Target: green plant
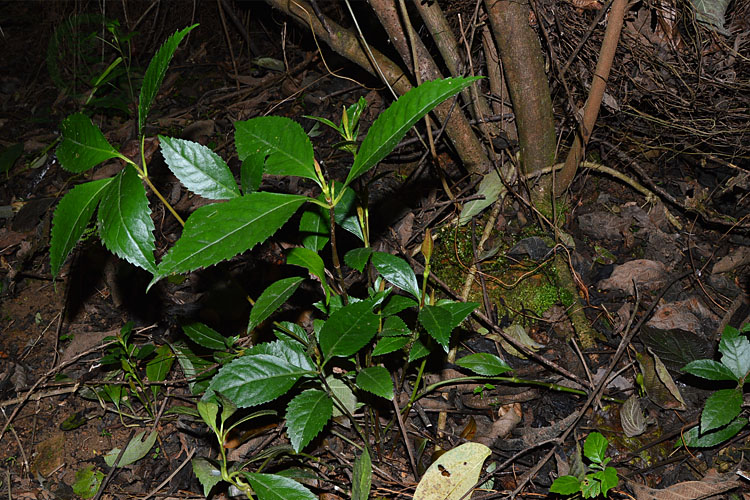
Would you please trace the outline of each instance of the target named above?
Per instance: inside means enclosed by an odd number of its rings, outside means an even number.
[[[277,324],[275,341],[256,345],[244,351],[226,352],[235,342],[200,324],[185,326],[184,331],[192,341],[212,351],[223,366],[214,376],[184,342],[172,347],[196,394],[206,391],[198,411],[221,442],[238,422],[228,423],[236,407],[246,408],[263,404],[290,393],[285,419],[292,447],[283,452],[299,453],[336,414],[346,416],[362,437],[366,436],[353,416],[365,393],[392,400],[394,383],[388,369],[381,365],[382,355],[403,362],[403,378],[414,362],[420,362],[411,401],[415,399],[427,357],[435,344],[448,351],[451,333],[478,304],[436,300],[426,291],[433,240],[427,236],[423,249],[426,265],[421,287],[413,270],[403,258],[370,249],[367,207],[352,189],[353,183],[382,160],[414,124],[438,104],[467,86],[477,78],[457,78],[428,82],[403,96],[379,116],[357,148],[358,119],[365,105],[363,100],[344,110],[341,126],[322,120],[340,132],[354,160],[343,183],[331,180],[314,158],[313,146],[301,127],[291,119],[269,116],[236,123],[235,144],[242,164],[239,188],[225,161],[208,148],[190,141],[160,136],[161,151],[169,168],[188,189],[205,198],[224,201],[199,208],[184,222],[151,183],[143,152],[144,126],[154,98],[178,43],[193,27],[176,32],[159,50],[147,68],[139,98],[137,126],[141,142],[141,164],[130,160],[114,148],[84,114],[74,114],[62,123],[63,140],[57,151],[62,167],[79,174],[110,158],[118,158],[127,164],[116,176],[78,185],[62,199],[54,215],[50,253],[52,271],[56,274],[97,210],[98,234],[108,250],[154,275],[149,287],[165,277],[213,265],[255,246],[279,230],[304,203],[310,204],[299,219],[303,247],[291,249],[286,263],[304,268],[321,283],[325,298],[316,304],[324,318],[316,321],[314,333],[293,324]],[[244,472],[244,464],[227,464],[224,454],[215,472],[200,476],[206,489],[216,476],[250,496],[251,488],[260,499],[279,498],[272,490],[285,490],[283,498],[312,498],[309,490],[281,476]],[[182,235],[157,266],[149,204],[143,181],[184,227]],[[355,234],[365,246],[347,252],[343,262],[362,273],[368,267],[378,274],[363,297],[351,296],[346,289],[336,239],[336,226]],[[253,305],[247,330],[252,331],[289,299],[305,278],[291,276],[269,285]],[[128,343],[128,334],[121,333],[108,361],[119,361],[131,389],[146,407],[150,404],[134,367],[144,351]],[[302,177],[313,181],[322,191],[318,198],[258,191],[262,173]],[[330,247],[333,279],[329,279],[320,251]],[[403,319],[398,315],[408,308],[417,310],[416,321]],[[221,404],[221,422],[215,421]]]
[[[736,384],[734,388],[716,390],[707,400],[702,411],[699,425],[687,431],[680,442],[692,447],[709,447],[717,445],[733,437],[748,424],[747,418],[740,417],[743,400],[743,388],[750,370],[750,342],[745,335],[750,329],[750,324],[746,323],[739,330],[729,325],[724,329],[719,345],[719,351],[722,355],[720,361],[705,359],[690,362],[682,370],[688,373],[712,381],[725,381]]]
[[[116,384],[107,384],[103,386],[94,388],[92,392],[102,403],[111,401],[121,418],[123,417],[123,404],[130,412],[132,418],[136,412],[131,399],[136,398],[141,404],[150,418],[154,418],[154,402],[160,390],[159,385],[148,386],[147,381],[142,376],[144,365],[146,377],[149,382],[159,382],[164,381],[172,366],[175,356],[169,347],[164,345],[157,347],[150,343],[137,346],[132,342],[133,324],[129,322],[121,328],[115,336],[108,336],[104,340],[113,343],[101,360],[102,366],[110,368],[106,378],[110,380],[121,378]]]
[[[550,487],[550,492],[568,496],[580,494],[584,498],[594,498],[600,495],[606,497],[609,490],[617,486],[619,479],[616,469],[606,465],[612,460],[604,456],[609,443],[603,435],[597,432],[591,432],[584,443],[583,455],[590,461],[589,467],[583,466],[577,475],[566,475],[557,478]],[[580,462],[580,448],[577,449],[579,464]]]

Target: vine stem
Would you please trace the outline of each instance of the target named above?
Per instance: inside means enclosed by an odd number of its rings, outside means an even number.
[[[140,178],[145,181],[149,188],[157,197],[167,209],[176,219],[180,224],[180,225],[184,227],[185,223],[184,221],[160,192],[153,184],[148,176],[146,167],[142,168],[136,163],[120,153],[118,157],[135,168]],[[141,152],[143,152],[143,146],[141,146]],[[145,159],[142,159],[145,165]]]

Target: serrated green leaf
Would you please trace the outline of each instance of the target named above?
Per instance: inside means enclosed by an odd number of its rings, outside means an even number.
[[[251,311],[247,331],[248,333],[265,320],[287,301],[305,279],[298,276],[279,280],[266,288],[257,300]]]
[[[441,301],[438,305],[444,310],[448,310],[451,314],[451,330],[459,326],[479,305],[478,303],[472,302]]]
[[[149,287],[162,278],[170,274],[190,271],[215,264],[250,249],[276,232],[308,198],[302,196],[274,193],[259,192],[248,194],[228,201],[198,208],[187,220],[181,237],[162,261]]]
[[[87,116],[79,112],[68,117],[61,123],[62,141],[56,152],[60,164],[66,170],[77,173],[83,172],[109,159],[118,157],[119,153],[112,147],[100,131]]]
[[[167,165],[173,173],[187,189],[205,198],[216,200],[230,199],[241,196],[233,175],[225,161],[210,149],[201,144],[181,139],[159,136],[162,154]]]
[[[229,340],[221,334],[205,324],[199,322],[195,322],[181,326],[184,332],[192,341],[201,346],[213,350],[222,350],[228,347],[227,343]]]
[[[406,309],[417,306],[418,304],[415,300],[404,296],[392,294],[387,300],[381,312],[382,316],[392,316]]]
[[[163,81],[166,71],[173,56],[179,44],[186,35],[198,25],[196,24],[189,27],[177,31],[164,42],[151,60],[144,76],[139,98],[138,115],[138,132],[141,136],[148,115],[154,99]]]
[[[150,216],[151,212],[145,190],[134,168],[128,167],[113,178],[107,189],[103,194],[98,212],[99,234],[102,241],[108,250],[127,261],[152,273],[156,273],[156,267],[154,253],[155,249],[154,224]]]
[[[490,456],[491,450],[483,444],[470,442],[462,444],[448,451],[439,457],[428,469],[420,481],[413,496],[413,500],[457,500],[471,497],[469,493],[475,486],[479,478],[484,461]]]
[[[298,247],[290,250],[287,255],[287,264],[299,266],[307,269],[310,273],[318,278],[325,292],[326,298],[326,303],[328,303],[331,293],[326,280],[324,263],[321,257],[314,251],[307,248]]]
[[[305,446],[320,432],[332,416],[333,408],[332,400],[324,391],[316,390],[306,390],[294,397],[287,406],[286,419],[287,431],[292,445],[296,452],[300,453]]]
[[[101,179],[76,186],[61,199],[54,214],[50,246],[50,264],[52,275],[56,276],[67,257],[81,237],[103,194],[107,189],[111,179]]]
[[[702,448],[715,446],[724,442],[734,436],[744,428],[748,422],[748,418],[738,417],[727,425],[727,426],[712,432],[701,434],[698,426],[692,428],[683,434],[687,446],[692,447],[697,447]],[[679,446],[682,442],[678,442],[675,446]]]
[[[420,293],[415,273],[406,261],[394,255],[382,252],[373,252],[371,259],[372,264],[383,277],[397,287],[418,299],[420,298]]]
[[[374,166],[389,154],[412,126],[440,103],[459,92],[479,78],[451,78],[426,82],[403,95],[377,118],[370,128],[359,149],[354,163],[345,182],[347,186],[354,180]]]
[[[333,356],[350,356],[366,345],[376,333],[379,321],[377,316],[372,311],[372,305],[368,300],[347,305],[338,310],[330,316],[320,331],[319,340],[323,355],[326,360]]]
[[[303,246],[314,251],[319,251],[323,249],[329,240],[330,231],[329,226],[328,219],[323,208],[319,206],[315,205],[303,211],[300,221],[299,228]]]
[[[591,432],[588,436],[584,444],[584,455],[590,460],[598,464],[601,464],[605,457],[606,448],[608,447],[609,443],[607,439],[599,432]]]
[[[409,343],[410,339],[407,337],[384,337],[377,342],[372,352],[372,356],[384,355],[401,349]]]
[[[372,468],[371,459],[366,448],[362,450],[361,455],[357,457],[354,463],[352,473],[352,493],[351,500],[368,500],[371,487],[372,473]]]
[[[144,440],[145,430],[133,437],[126,447],[124,452],[116,467],[123,467],[134,463],[144,457],[150,450],[156,442],[157,432],[153,430]],[[115,448],[105,455],[104,459],[108,466],[113,467],[120,453],[120,448]]]
[[[683,369],[684,372],[710,380],[714,380],[717,381],[722,380],[737,381],[737,378],[733,372],[725,365],[716,361],[707,359],[706,359],[689,362]]]
[[[594,498],[598,497],[601,492],[601,483],[593,478],[593,474],[587,474],[585,478],[581,483],[581,491],[583,498]]]
[[[606,467],[604,471],[601,471],[595,474],[597,478],[601,483],[601,490],[602,494],[606,497],[609,490],[617,486],[619,481],[618,475],[616,469],[612,467]]]
[[[393,400],[393,382],[391,379],[390,373],[385,367],[379,366],[373,366],[362,369],[358,372],[356,378],[356,385],[361,389],[372,393],[385,399],[389,400]]]
[[[581,490],[581,485],[579,480],[573,476],[567,475],[556,478],[550,488],[550,493],[556,493],[562,495],[573,495]]]
[[[411,331],[406,323],[398,316],[388,316],[385,320],[380,335],[385,337],[402,336],[411,335]]]
[[[219,464],[210,459],[202,457],[192,459],[192,466],[194,474],[197,477],[203,488],[204,495],[207,499],[211,490],[216,484],[222,481],[221,472]]]
[[[413,344],[409,353],[409,361],[410,363],[422,358],[430,354],[430,350],[418,339]]]
[[[750,341],[743,335],[735,334],[728,334],[725,332],[722,336],[719,346],[719,350],[722,354],[721,363],[728,367],[735,376],[737,380],[744,378],[750,370]]]
[[[310,375],[310,371],[290,364],[283,358],[265,354],[257,354],[242,357],[234,360],[220,369],[209,385],[209,389],[223,394],[230,399],[239,407],[252,407],[273,400],[287,392],[297,381],[301,376]]]
[[[284,340],[280,339],[272,342],[266,342],[254,345],[246,352],[249,354],[265,354],[281,358],[291,365],[312,372],[315,370],[314,364],[305,351],[302,345],[286,336]]]
[[[216,419],[218,415],[219,408],[218,404],[212,401],[199,400],[197,404],[197,409],[202,419],[211,429],[215,431],[217,427]]]
[[[434,339],[448,352],[449,348],[451,330],[450,325],[452,318],[450,312],[438,306],[428,306],[423,307],[420,311],[418,317],[419,322],[425,329],[430,336]]]
[[[317,497],[305,487],[292,479],[277,475],[244,472],[243,475],[252,487],[259,500],[317,500]]]
[[[354,249],[346,253],[344,257],[344,261],[346,265],[362,273],[373,251],[371,247],[360,248]]]
[[[723,389],[715,392],[707,399],[701,417],[700,431],[704,434],[712,430],[723,426],[734,420],[740,413],[743,400],[741,391],[734,389]]]
[[[457,365],[468,369],[478,374],[486,376],[497,376],[501,374],[512,370],[512,368],[503,360],[497,356],[489,353],[476,353],[459,358],[456,362]]]
[[[244,194],[247,194],[258,190],[262,182],[262,178],[264,166],[265,155],[261,154],[257,154],[253,155],[249,155],[242,163],[240,172],[241,178],[241,187]]]
[[[264,172],[274,175],[286,175],[297,176],[310,179],[320,184],[315,171],[313,148],[308,136],[297,122],[288,118],[276,116],[266,116],[235,123],[235,142],[239,158],[244,161],[248,156],[260,154],[266,157]]]

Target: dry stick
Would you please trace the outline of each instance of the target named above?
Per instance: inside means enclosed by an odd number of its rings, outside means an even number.
[[[415,481],[419,481],[419,475],[417,465],[414,456],[414,454],[411,443],[409,440],[408,435],[401,413],[401,411],[395,397],[394,397],[392,401],[395,410],[395,414],[399,425],[412,469],[414,475]]]
[[[606,86],[607,81],[618,43],[623,22],[627,0],[614,0],[609,15],[606,29],[589,96],[584,107],[583,125],[576,135],[572,146],[566,159],[564,167],[555,181],[554,196],[558,197],[568,188],[574,177],[579,164],[583,158],[585,147],[590,137],[597,118]]]
[[[222,26],[232,62],[235,75],[235,81],[237,90],[241,89],[240,88],[239,75],[238,70],[237,63],[235,58],[230,36],[228,32],[223,6],[221,0],[216,0]]]
[[[626,350],[636,333],[638,333],[643,324],[650,316],[656,306],[667,291],[677,282],[693,273],[691,269],[671,279],[655,299],[635,326],[631,329],[627,330],[610,362],[597,385],[589,396],[572,423],[568,428],[560,437],[558,442],[564,442],[576,426],[591,404],[597,399],[607,383],[610,374]],[[551,458],[554,454],[555,449],[551,449],[540,462],[524,475],[518,487],[510,494],[510,498],[514,498],[524,489],[527,484]],[[631,317],[631,322],[635,315],[635,313]]]

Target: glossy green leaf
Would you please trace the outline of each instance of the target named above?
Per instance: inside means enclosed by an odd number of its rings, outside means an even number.
[[[249,155],[242,163],[240,172],[241,178],[241,187],[244,194],[247,194],[258,190],[262,182],[262,178],[264,167],[265,155],[261,154],[257,154],[253,155]]]
[[[205,324],[198,322],[182,325],[183,331],[192,341],[201,346],[213,350],[222,350],[228,347],[229,340],[221,334]]]
[[[390,373],[385,367],[379,366],[373,366],[361,369],[357,374],[356,379],[356,385],[361,389],[369,392],[388,400],[393,400],[393,382],[391,379]]]
[[[450,327],[451,331],[460,325],[479,305],[477,302],[465,302],[441,301],[438,305],[443,309],[449,311],[451,315]]]
[[[683,371],[699,377],[711,380],[720,380],[737,381],[737,378],[730,368],[721,363],[714,360],[705,359],[689,362],[683,369]]]
[[[272,342],[266,342],[254,345],[246,352],[249,354],[265,354],[280,358],[290,365],[312,372],[315,370],[314,364],[302,345],[297,342],[286,337],[284,340],[280,339]]]
[[[584,444],[584,455],[590,460],[600,465],[605,458],[605,453],[609,443],[607,439],[599,432],[591,432],[588,436]]]
[[[745,377],[750,370],[750,343],[746,336],[727,330],[724,331],[719,346],[719,350],[722,354],[721,362],[731,370],[738,380]]]
[[[243,161],[251,155],[262,155],[266,157],[264,169],[266,173],[274,175],[290,175],[311,179],[319,184],[314,165],[314,155],[312,145],[307,135],[298,123],[288,118],[276,116],[266,116],[235,123],[235,142],[239,158]]]
[[[385,337],[400,336],[411,335],[411,331],[407,324],[399,316],[389,316],[385,318],[380,335]]]
[[[371,247],[355,248],[344,255],[344,261],[346,265],[362,273],[373,251]]]
[[[348,187],[344,188],[343,183],[335,182],[335,192],[338,193],[344,189],[343,195],[334,208],[334,220],[336,224],[350,233],[357,237],[360,241],[364,241],[364,238],[357,213],[358,200],[355,191]]]
[[[566,496],[575,494],[581,490],[581,485],[579,480],[575,476],[567,475],[558,477],[553,483],[550,488],[550,493],[555,493]]]
[[[416,277],[414,272],[407,262],[399,257],[383,252],[373,252],[371,259],[373,265],[384,278],[397,287],[418,299],[420,298],[420,293]]]
[[[277,281],[265,289],[255,303],[251,311],[248,325],[247,332],[251,331],[257,326],[264,321],[289,299],[299,286],[304,280],[304,278],[298,277],[291,277]]]
[[[275,193],[257,192],[227,201],[199,208],[188,218],[181,237],[163,259],[149,287],[162,278],[170,274],[190,271],[215,264],[250,249],[276,232],[308,198],[301,196]]]
[[[332,356],[350,356],[366,345],[376,333],[379,321],[377,316],[372,311],[372,304],[368,301],[362,301],[345,306],[331,315],[320,331],[319,340],[323,355],[326,360]]]
[[[699,426],[693,427],[683,434],[687,446],[700,448],[707,447],[712,447],[721,444],[734,436],[742,430],[748,424],[748,419],[743,417],[738,417],[726,426],[715,431],[706,433],[699,433]],[[680,445],[679,441],[676,446]]]
[[[123,467],[134,463],[144,457],[150,450],[156,442],[157,432],[153,430],[144,440],[145,431],[142,431],[133,437],[127,445],[121,458],[117,463],[117,467]],[[113,448],[110,452],[105,455],[104,459],[108,466],[113,467],[120,453],[120,448]]]
[[[286,419],[287,432],[294,450],[298,453],[319,433],[330,419],[333,411],[333,404],[331,398],[322,390],[306,390],[294,397],[287,406]]]
[[[456,362],[457,365],[468,369],[478,374],[486,376],[496,376],[513,370],[504,360],[493,354],[487,353],[476,353],[459,358]]]
[[[366,448],[361,451],[363,452],[355,459],[352,472],[352,493],[351,500],[368,500],[371,488],[372,474],[372,465],[370,456]]]
[[[215,485],[222,481],[220,465],[216,462],[214,460],[202,457],[192,459],[192,466],[194,474],[197,477],[203,488],[203,494],[207,499],[211,490]]]
[[[233,175],[225,161],[210,149],[198,143],[181,139],[159,136],[162,154],[167,165],[173,173],[187,189],[205,198],[216,200],[230,199],[241,196]]]
[[[407,337],[384,337],[377,342],[373,350],[372,355],[375,356],[384,355],[401,349],[409,343],[410,339]]]
[[[322,207],[315,205],[304,210],[300,219],[299,229],[303,246],[314,251],[319,251],[323,249],[328,242],[330,238],[329,236],[330,232],[327,214]]]
[[[447,353],[449,348],[451,330],[450,325],[452,318],[450,312],[438,306],[425,306],[419,311],[418,319],[420,323],[431,337],[437,341],[444,349]]]
[[[245,472],[243,475],[251,485],[259,500],[318,500],[316,496],[305,487],[299,483],[291,479],[278,475]]]
[[[87,116],[81,113],[77,113],[67,117],[61,124],[62,141],[56,152],[60,164],[66,170],[77,173],[83,172],[109,159],[118,157],[119,153],[111,146],[99,129],[95,126]]]
[[[409,353],[409,361],[410,363],[420,359],[430,354],[430,351],[420,340],[416,340],[413,344],[411,349]]]
[[[470,491],[474,488],[479,478],[484,462],[491,454],[491,450],[483,444],[468,442],[460,445],[446,452],[431,464],[420,481],[413,496],[413,500],[457,500],[471,497]]]
[[[601,485],[601,493],[606,497],[609,490],[617,486],[619,481],[617,470],[613,467],[606,467],[605,470],[596,472],[594,475],[595,478],[600,481]]]
[[[417,306],[419,304],[415,300],[405,296],[392,294],[385,303],[381,312],[385,316],[389,316],[397,314],[406,309]]]
[[[61,199],[54,214],[50,245],[50,264],[52,275],[56,276],[67,257],[81,237],[93,214],[102,196],[112,179],[101,179],[76,186]]]
[[[700,432],[705,433],[723,426],[734,420],[740,413],[743,400],[742,391],[735,389],[723,389],[715,392],[707,399],[701,417]]]
[[[287,255],[287,264],[299,266],[305,268],[313,275],[319,279],[326,295],[326,304],[330,297],[330,290],[326,280],[325,269],[325,265],[321,257],[314,251],[307,248],[299,247],[290,250]]]
[[[249,407],[259,405],[272,400],[286,393],[296,382],[302,376],[309,375],[310,371],[290,364],[283,358],[265,354],[256,354],[242,357],[234,360],[220,369],[218,373],[212,380],[209,387],[213,391],[222,393],[229,398],[239,407]]]
[[[139,98],[138,115],[138,132],[141,136],[148,115],[154,100],[162,83],[169,64],[179,44],[186,35],[198,25],[196,24],[189,27],[177,31],[165,41],[151,60],[144,76]]]
[[[102,241],[108,250],[127,261],[152,273],[156,273],[156,267],[154,253],[155,249],[154,224],[150,216],[151,212],[145,190],[139,177],[133,168],[128,167],[113,178],[107,189],[103,194],[98,212],[99,232]]]
[[[403,95],[382,113],[378,117],[372,125],[359,148],[355,161],[344,184],[348,185],[355,179],[366,172],[388,155],[414,124],[442,102],[476,81],[478,77],[469,78],[451,78],[426,82]]]
[[[199,400],[196,406],[199,413],[202,419],[212,430],[216,431],[217,427],[217,419],[219,408],[218,404],[212,401]]]

